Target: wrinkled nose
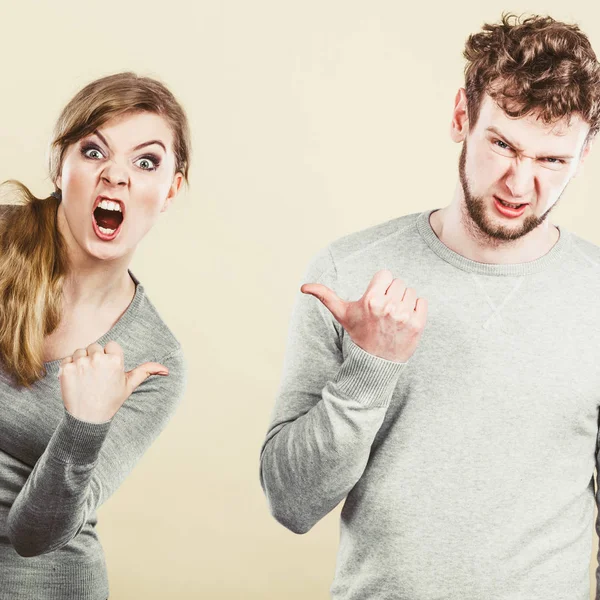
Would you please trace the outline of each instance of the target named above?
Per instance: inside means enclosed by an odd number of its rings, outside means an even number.
[[[518,198],[526,197],[530,194],[534,187],[534,175],[531,159],[517,159],[512,162],[511,170],[506,178],[505,182],[513,197]]]
[[[109,162],[106,166],[103,171],[101,176],[103,181],[107,184],[113,186],[123,186],[128,185],[129,177],[126,170],[113,162]]]

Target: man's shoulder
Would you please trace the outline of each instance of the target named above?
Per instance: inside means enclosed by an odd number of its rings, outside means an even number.
[[[595,270],[600,271],[600,245],[597,244],[572,232],[568,232],[571,238],[573,250],[576,258],[583,262],[583,264],[594,269]]]
[[[397,249],[399,244],[412,240],[413,236],[418,234],[416,227],[416,221],[421,212],[401,216],[340,237],[329,244],[328,249],[336,263],[371,252],[379,253],[392,246]]]
[[[371,276],[375,271],[385,268],[391,268],[410,256],[411,252],[420,237],[416,224],[421,212],[404,215],[348,234],[334,240],[314,255],[303,280],[333,284],[338,277],[347,278],[358,281],[362,280],[359,271]]]

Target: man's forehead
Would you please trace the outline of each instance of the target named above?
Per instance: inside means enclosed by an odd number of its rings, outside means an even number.
[[[509,116],[495,100],[486,94],[481,102],[478,124],[487,130],[491,127],[507,135],[524,145],[531,143],[540,142],[557,144],[561,146],[567,145],[576,147],[585,142],[590,128],[589,124],[577,113],[572,114],[552,123],[544,122],[539,113],[534,112],[523,117],[516,118]]]

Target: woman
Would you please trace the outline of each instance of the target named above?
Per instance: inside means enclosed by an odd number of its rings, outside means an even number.
[[[181,348],[128,268],[137,245],[176,196],[188,172],[190,145],[186,115],[171,93],[157,81],[122,72],[90,83],[68,103],[58,121],[51,147],[50,174],[56,190],[48,199],[38,200],[21,184],[12,181],[3,187],[23,202],[3,207],[0,223],[0,558],[0,598],[32,600],[106,600],[109,592],[103,553],[95,529],[97,508],[114,492],[166,424],[184,390],[185,371]]]

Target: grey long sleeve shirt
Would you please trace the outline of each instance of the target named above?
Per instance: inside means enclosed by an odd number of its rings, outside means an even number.
[[[147,297],[141,284],[135,279],[136,291],[131,304],[112,329],[97,342],[104,345],[112,339],[123,347],[126,371],[146,361],[158,361],[169,368],[168,377],[152,376],[140,385],[109,422],[100,424],[87,423],[72,416],[64,409],[57,376],[60,360],[46,363],[47,375],[29,388],[18,386],[0,369],[0,600],[106,600],[109,592],[104,555],[96,532],[97,508],[111,496],[164,427],[181,399],[185,388],[185,365],[180,345],[164,323]]]
[[[520,264],[482,264],[451,251],[434,235],[427,212],[402,217],[338,239],[313,258],[303,282],[323,282],[345,300],[358,300],[377,270],[388,269],[429,301],[428,321],[416,352],[405,364],[377,358],[358,347],[317,298],[299,293],[293,310],[282,378],[273,417],[261,454],[261,481],[274,517],[294,532],[305,533],[343,499],[339,553],[331,595],[337,600],[588,600],[594,500],[593,478],[598,448],[598,410],[600,403],[600,248],[561,228],[559,242],[540,259]]]

